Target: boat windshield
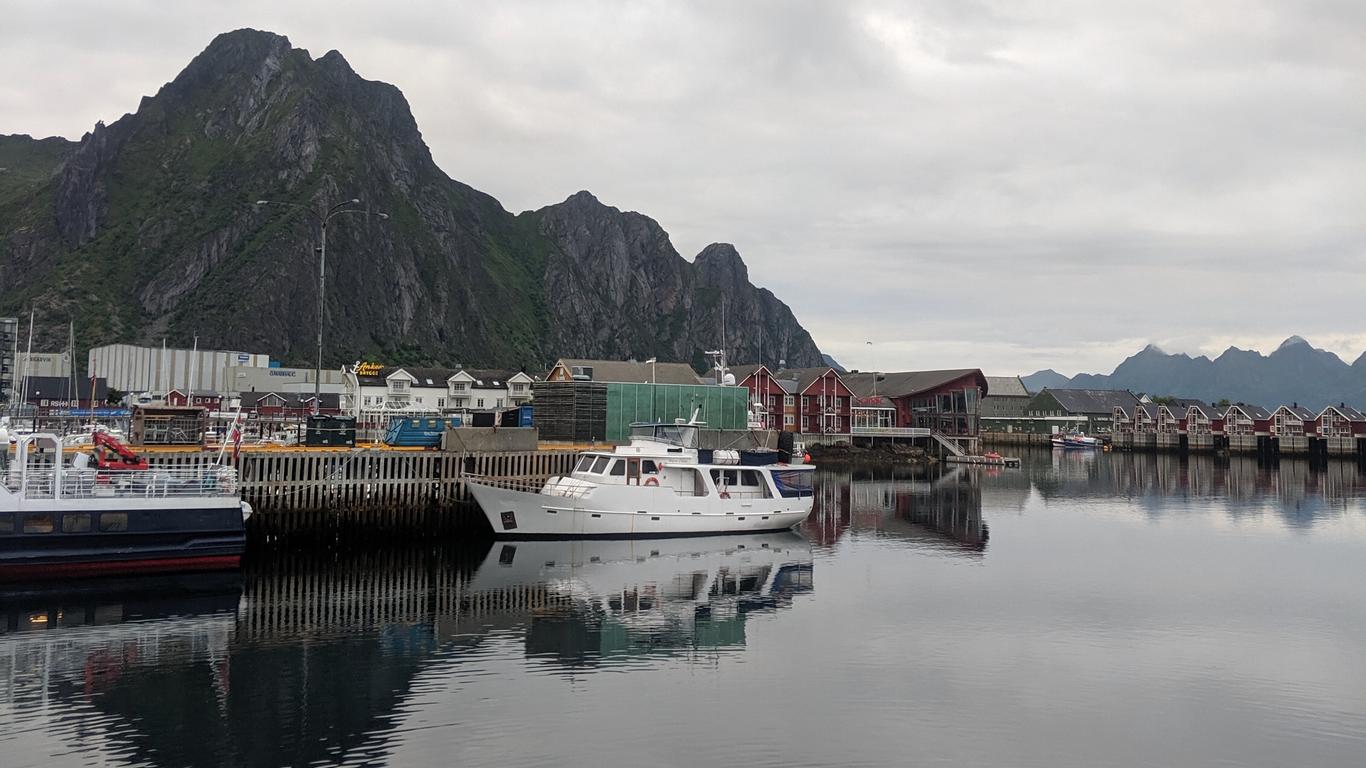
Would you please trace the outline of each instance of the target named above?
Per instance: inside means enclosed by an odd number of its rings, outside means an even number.
[[[636,440],[651,440],[685,448],[696,449],[698,444],[698,429],[695,425],[646,423],[644,424],[633,424],[631,428],[631,439]]]

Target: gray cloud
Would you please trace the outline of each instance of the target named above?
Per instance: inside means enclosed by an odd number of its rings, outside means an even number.
[[[716,239],[737,243],[756,279],[789,302],[823,347],[850,365],[881,368],[975,365],[1003,374],[1043,367],[1106,370],[1147,341],[1194,353],[1267,343],[1296,331],[1353,359],[1366,335],[1359,297],[1366,273],[1366,6],[1352,2],[1057,3],[973,2],[646,2],[356,5],[244,3],[165,4],[8,2],[0,35],[0,131],[78,136],[97,119],[113,120],[169,79],[218,32],[244,25],[272,29],[317,55],[336,47],[362,75],[403,89],[438,162],[451,175],[493,194],[512,210],[539,207],[587,187],[608,203],[658,218],[685,255]]]

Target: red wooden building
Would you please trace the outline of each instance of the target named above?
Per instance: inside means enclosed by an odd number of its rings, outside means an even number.
[[[1190,405],[1187,410],[1186,423],[1186,432],[1191,435],[1222,435],[1224,431],[1224,411],[1216,406],[1203,404]]]
[[[888,402],[895,410],[895,427],[929,429],[948,437],[975,438],[979,435],[980,404],[988,389],[987,379],[979,369],[952,369],[948,370],[849,374],[843,378],[860,399],[870,402],[876,399],[878,409]]]
[[[1224,431],[1228,436],[1243,435],[1270,435],[1271,414],[1259,406],[1240,404],[1231,405],[1225,413],[1224,424]]]
[[[1307,409],[1300,406],[1296,403],[1291,405],[1281,405],[1271,414],[1270,425],[1270,434],[1279,437],[1312,437],[1317,436],[1317,416]]]
[[[192,395],[173,388],[166,394],[165,399],[166,405],[177,406],[197,406],[205,408],[211,411],[220,411],[223,399],[221,395],[210,393],[196,393]]]
[[[788,394],[782,383],[767,366],[762,365],[736,366],[731,368],[731,373],[735,375],[738,385],[746,387],[750,393],[750,400],[761,407],[763,421],[766,429],[796,431],[795,419],[785,424],[786,407],[790,406],[793,395]]]
[[[1366,436],[1366,414],[1343,403],[1338,406],[1328,406],[1321,411],[1317,418],[1317,433],[1323,437],[1357,437]]]

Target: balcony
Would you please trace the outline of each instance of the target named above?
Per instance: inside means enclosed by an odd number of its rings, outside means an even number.
[[[851,435],[868,436],[901,437],[926,437],[931,435],[931,430],[926,428],[890,427],[854,426],[851,431]]]

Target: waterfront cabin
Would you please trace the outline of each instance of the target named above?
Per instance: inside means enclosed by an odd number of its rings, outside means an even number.
[[[1152,403],[1139,402],[1132,407],[1133,429],[1133,435],[1132,448],[1137,449],[1154,449],[1157,444],[1157,427],[1158,407]]]
[[[1326,452],[1331,455],[1351,455],[1359,452],[1358,443],[1366,439],[1366,414],[1341,402],[1338,406],[1328,406],[1321,411],[1317,418],[1317,433],[1324,442]]]
[[[1189,406],[1187,410],[1186,423],[1187,445],[1188,450],[1212,450],[1222,445],[1224,436],[1224,417],[1223,410],[1217,406],[1200,403]]]
[[[1265,409],[1259,406],[1238,403],[1229,407],[1225,414],[1224,427],[1229,449],[1235,451],[1253,452],[1260,448],[1260,438],[1267,438],[1270,433],[1271,414]]]
[[[558,359],[547,373],[544,380],[548,382],[563,382],[586,381],[628,384],[638,383],[693,385],[717,383],[711,380],[702,380],[687,363],[658,362],[575,359]]]
[[[1275,441],[1276,450],[1280,453],[1291,454],[1304,454],[1309,452],[1310,440],[1317,437],[1317,415],[1295,403],[1291,405],[1281,405],[1272,413],[1270,423],[1270,435]]]
[[[166,405],[179,406],[196,406],[205,408],[211,411],[222,411],[223,396],[215,393],[189,393],[175,388],[166,393],[165,399]]]
[[[1162,403],[1157,405],[1157,411],[1155,428],[1156,434],[1156,447],[1160,450],[1179,450],[1184,447],[1187,427],[1187,408],[1177,403]]]
[[[1113,447],[1123,449],[1133,448],[1133,413],[1137,403],[1136,403],[1116,405],[1112,410],[1111,425],[1111,443]]]

